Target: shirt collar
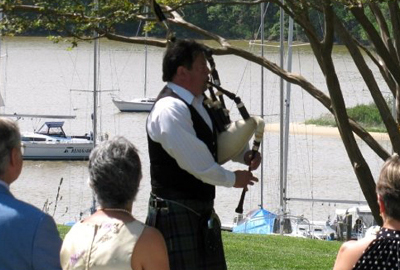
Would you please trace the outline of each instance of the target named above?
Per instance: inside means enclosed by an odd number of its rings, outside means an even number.
[[[5,182],[0,179],[0,185],[4,186],[8,191],[9,189],[9,185]]]
[[[172,92],[174,92],[187,103],[189,104],[193,104],[192,103],[195,98],[195,97],[191,92],[184,88],[174,83],[168,81],[167,86],[168,87],[174,91]]]

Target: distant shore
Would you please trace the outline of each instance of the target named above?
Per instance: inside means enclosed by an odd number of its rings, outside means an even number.
[[[312,125],[307,125],[303,123],[290,123],[290,134],[306,134],[322,136],[335,137],[340,137],[339,132],[337,127],[322,126],[316,125],[310,124]],[[280,123],[267,123],[265,130],[267,132],[279,132],[280,128]],[[389,140],[389,137],[387,133],[370,132],[371,136],[378,140]]]

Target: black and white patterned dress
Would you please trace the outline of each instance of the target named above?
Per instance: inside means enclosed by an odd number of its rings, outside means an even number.
[[[377,235],[376,239],[371,242],[355,265],[354,264],[353,270],[396,270],[400,269],[400,231],[397,231],[385,228],[381,228]]]

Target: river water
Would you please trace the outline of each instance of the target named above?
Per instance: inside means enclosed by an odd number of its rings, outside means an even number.
[[[93,96],[93,44],[83,43],[70,51],[67,43],[54,44],[44,38],[8,38],[1,44],[1,92],[7,106],[0,109],[1,113],[52,114],[77,115],[75,120],[67,120],[64,127],[67,134],[82,134],[90,131]],[[102,91],[99,96],[99,133],[111,136],[124,135],[138,147],[143,165],[143,177],[133,212],[138,219],[144,221],[147,211],[147,202],[150,190],[149,165],[145,127],[147,113],[120,113],[112,103],[110,94],[114,94],[126,100],[143,95],[144,77],[144,46],[102,41],[100,46],[99,87]],[[336,136],[320,136],[313,132],[315,128],[310,128],[306,134],[290,135],[289,140],[288,183],[288,197],[314,198],[319,199],[364,200],[341,140]],[[47,206],[47,211],[54,216],[57,223],[62,223],[79,220],[81,214],[87,215],[92,202],[92,194],[87,184],[87,161],[25,161],[21,176],[10,188],[15,196],[40,208]],[[260,67],[234,56],[216,56],[215,61],[220,74],[222,86],[241,96],[251,114],[260,114]],[[272,211],[277,211],[279,204],[279,132],[266,132],[264,139],[263,207]],[[347,106],[370,102],[371,98],[362,80],[344,49],[336,46],[334,57]],[[307,119],[325,114],[327,110],[297,86],[292,86],[290,121],[300,123]],[[326,93],[324,79],[308,46],[293,48],[293,70],[308,79]],[[266,125],[279,122],[279,78],[265,70],[264,81],[264,112]],[[329,215],[332,219],[336,208],[345,208],[349,206],[330,203],[289,202],[288,207],[292,214],[302,215],[312,220],[326,220]],[[161,79],[161,64],[164,49],[148,47],[147,96],[156,96],[164,84]],[[235,215],[235,210],[241,193],[239,189],[218,187],[215,207],[223,223],[231,223]],[[261,184],[256,184],[247,194],[244,209],[245,213],[257,207],[261,199]],[[360,146],[376,178],[383,162],[360,140]],[[37,129],[46,119],[23,118],[18,121],[22,132]],[[267,47],[265,52],[268,59],[274,62],[279,61],[277,48]],[[225,167],[232,169],[247,169],[244,165],[228,162]],[[245,42],[238,42],[239,45],[257,52],[259,47],[249,48]],[[239,119],[236,108],[232,107],[232,118]],[[388,142],[382,138],[381,142],[384,147],[389,148]],[[254,173],[261,178],[260,169]],[[89,90],[84,92],[71,90]]]

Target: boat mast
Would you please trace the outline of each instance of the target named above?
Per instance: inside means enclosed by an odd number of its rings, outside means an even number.
[[[98,34],[95,30],[93,34],[94,38],[94,70],[93,74],[94,74],[93,80],[94,78],[93,87],[93,139],[93,148],[96,146],[97,142],[97,97],[98,69],[98,52],[99,54]],[[94,193],[92,195],[92,201],[91,214],[93,214],[96,210],[96,197]],[[94,0],[95,6],[95,10],[98,10],[99,7],[98,0]]]
[[[280,82],[281,99],[280,108],[281,112],[280,123],[280,144],[280,191],[280,207],[283,215],[283,219],[285,219],[287,212],[287,179],[288,161],[289,139],[290,104],[291,88],[291,83],[286,82],[286,99],[284,92],[284,82],[282,76]],[[288,73],[292,71],[292,52],[293,30],[293,19],[289,17],[288,48],[287,69]],[[281,18],[280,16],[280,49],[280,65],[283,70],[284,65],[284,61],[283,57],[284,53],[284,13],[282,7],[280,11]],[[283,231],[283,226],[281,226],[281,234]],[[282,0],[282,4],[284,1]]]
[[[264,18],[265,2],[261,3],[261,56],[263,59],[264,55]],[[264,118],[264,68],[265,67],[261,66],[261,109],[260,107],[261,112],[260,115],[263,120]],[[261,164],[261,169],[260,174],[261,172],[260,195],[260,208],[263,209],[263,191],[264,187],[263,178],[263,167],[264,163],[262,159]],[[263,158],[263,152],[264,154],[263,147],[263,142],[261,142],[261,148],[260,146],[261,155]]]
[[[2,44],[3,38],[2,31],[0,31],[0,59],[2,58],[2,54],[1,56],[2,50]],[[5,103],[1,95],[1,90],[0,92],[0,107],[5,107]],[[3,19],[3,11],[1,8],[0,13],[0,21],[4,20]],[[6,75],[5,77],[4,84],[4,90],[5,88],[5,84],[6,86],[5,80],[6,82]],[[0,61],[0,65],[2,62],[3,61]],[[2,77],[1,75],[0,78]]]
[[[286,190],[284,186],[284,129],[283,131],[284,123],[284,81],[282,77],[280,77],[280,152],[279,150],[280,156],[280,173],[279,177],[280,181],[280,208],[281,214],[286,215],[286,206],[284,198],[286,197]],[[284,10],[280,7],[280,66],[283,70],[284,66]],[[281,0],[282,5],[284,2],[284,0]],[[281,227],[281,233],[282,231],[282,225]]]
[[[94,79],[93,86],[93,120],[93,141],[94,147],[96,146],[97,142],[97,97],[98,69],[98,53],[99,49],[98,42],[98,34],[95,30],[94,33],[94,73],[93,81]],[[95,1],[96,5],[96,9],[98,6],[98,2],[97,0]]]
[[[286,81],[286,85],[285,114],[284,140],[284,168],[283,172],[284,172],[283,178],[284,192],[283,200],[284,206],[283,208],[286,213],[287,195],[287,181],[288,161],[289,139],[289,131],[290,109],[291,85],[292,84]],[[290,72],[292,71],[292,52],[293,30],[293,19],[289,16],[289,23],[288,42],[288,46],[287,71]]]
[[[145,57],[144,62],[145,60],[144,67],[144,97],[146,97],[147,89],[147,63],[148,51],[147,40],[148,34],[146,28],[147,24],[147,20],[145,23],[145,41],[146,39],[145,48]],[[146,19],[148,16],[147,14],[149,10],[147,6],[145,7]]]

